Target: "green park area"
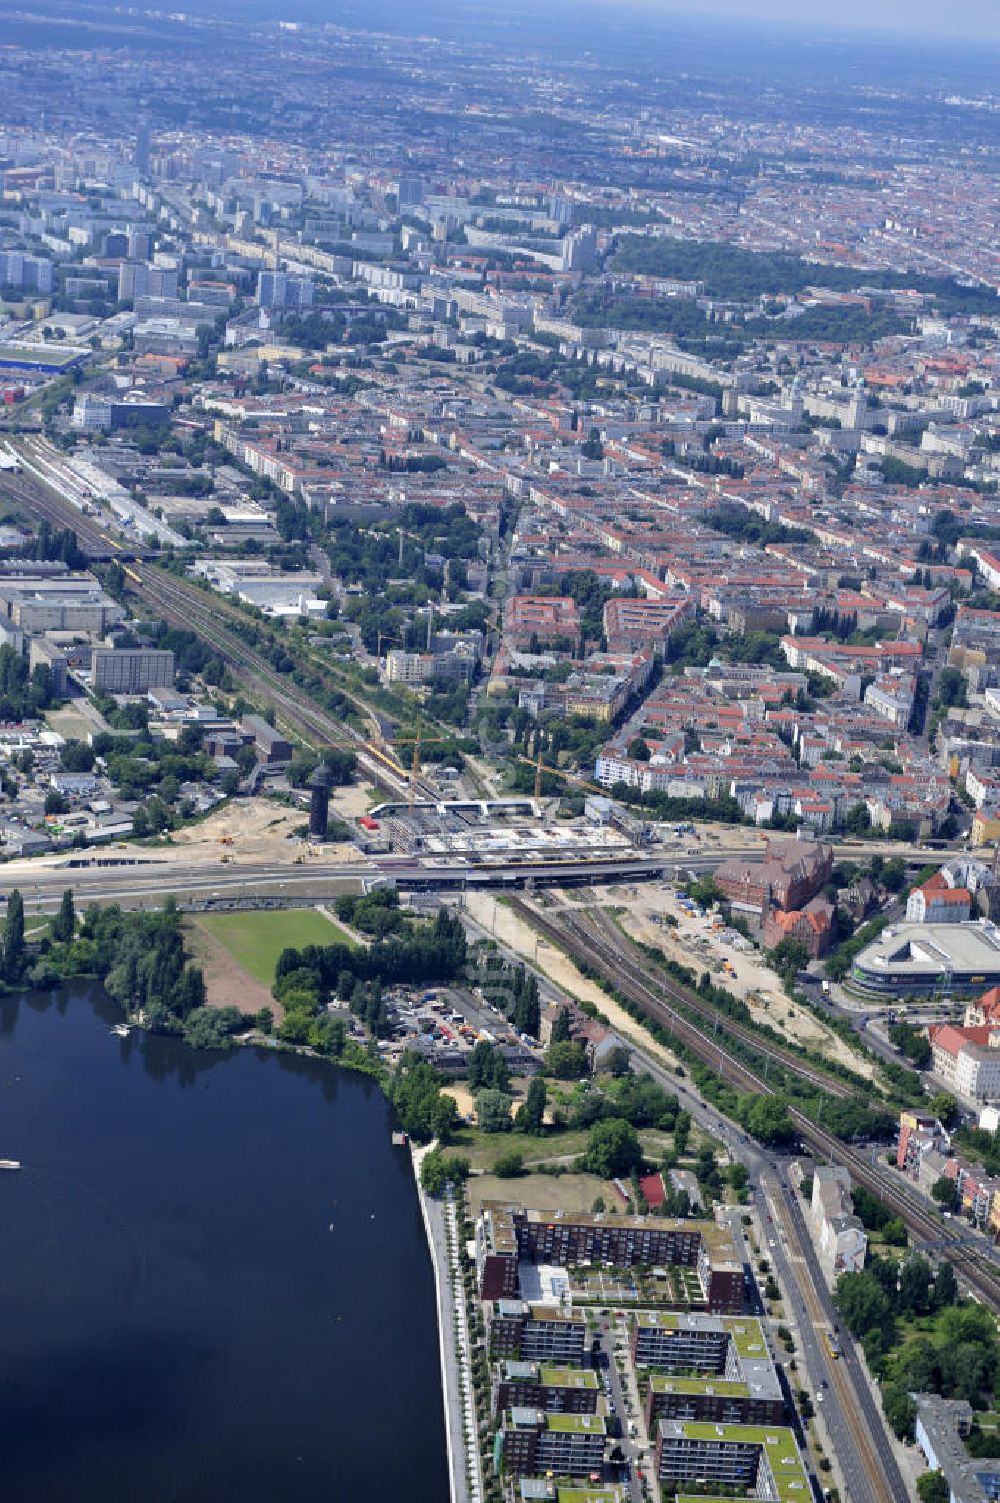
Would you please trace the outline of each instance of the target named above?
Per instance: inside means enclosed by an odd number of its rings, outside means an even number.
[[[277,958],[287,947],[302,948],[311,944],[320,946],[352,942],[344,930],[314,908],[287,910],[266,910],[200,915],[197,921],[200,927],[225,948],[242,967],[257,980],[268,987],[273,984]]]

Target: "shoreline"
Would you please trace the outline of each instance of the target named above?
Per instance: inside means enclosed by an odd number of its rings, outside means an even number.
[[[433,1272],[450,1503],[481,1503],[483,1492],[475,1402],[471,1386],[464,1395],[460,1380],[464,1369],[456,1341],[454,1322],[459,1317],[467,1347],[469,1342],[463,1286],[456,1288],[448,1262],[448,1221],[444,1204],[427,1195],[420,1181],[420,1163],[434,1145],[417,1146],[410,1140],[409,1149],[418,1201]],[[291,1044],[260,1033],[255,1036],[232,1037],[217,1046],[191,1043],[180,1034],[170,1035],[197,1053],[226,1053],[246,1047],[299,1054],[372,1079],[387,1100],[385,1070],[367,1067],[360,1062],[326,1057],[307,1045]],[[94,972],[78,972],[34,981],[8,989],[22,995],[34,990],[55,990],[83,981],[103,987],[105,978]],[[121,1003],[110,997],[122,1019],[113,1028],[155,1036],[142,1019],[131,1015]],[[465,1410],[471,1406],[472,1413],[469,1443]],[[461,1233],[456,1223],[453,1229],[457,1240]],[[454,1216],[454,1201],[447,1206]]]
[[[416,1188],[434,1275],[444,1415],[451,1503],[472,1503],[482,1492],[469,1486],[468,1475],[470,1467],[464,1431],[458,1433],[463,1401],[458,1382],[460,1362],[454,1347],[453,1319],[456,1297],[447,1266],[441,1267],[442,1256],[447,1243],[443,1205],[427,1195],[420,1182],[420,1164],[433,1145],[418,1146],[409,1144]],[[435,1234],[434,1220],[440,1221],[439,1233]],[[464,1292],[459,1290],[458,1298],[464,1299]]]

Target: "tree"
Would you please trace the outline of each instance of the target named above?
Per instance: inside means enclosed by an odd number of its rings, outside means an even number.
[[[547,1098],[547,1091],[544,1079],[540,1075],[536,1075],[530,1081],[524,1102],[515,1115],[515,1125],[518,1131],[534,1136],[541,1136],[544,1129],[544,1114]]]
[[[545,1054],[545,1070],[556,1079],[569,1080],[579,1080],[588,1074],[587,1054],[585,1046],[579,1042],[553,1042]]]
[[[523,1172],[524,1159],[522,1153],[515,1151],[510,1151],[498,1157],[493,1166],[493,1173],[500,1178],[513,1178],[518,1176]]]
[[[564,1006],[560,1010],[555,1020],[552,1031],[551,1038],[552,1043],[570,1042],[571,1038],[571,1018],[569,1009]]]
[[[808,966],[810,957],[806,946],[798,940],[786,935],[769,954],[768,959],[773,968],[784,978],[794,978],[798,971],[803,970]]]
[[[683,1108],[678,1114],[675,1121],[673,1134],[674,1140],[674,1150],[678,1157],[682,1157],[685,1153],[689,1142],[692,1123],[691,1113]]]
[[[844,822],[845,832],[857,836],[867,833],[871,828],[871,818],[867,805],[862,802],[857,802],[847,812]]]
[[[949,1503],[951,1492],[950,1486],[940,1471],[927,1471],[918,1477],[916,1483],[917,1490],[921,1503]]]
[[[687,889],[690,899],[701,907],[708,908],[714,903],[723,901],[724,895],[711,874],[706,874],[690,884]]]
[[[888,1298],[878,1281],[871,1272],[867,1271],[856,1273],[846,1273],[838,1279],[834,1295],[834,1302],[849,1330],[855,1335],[860,1337],[868,1330],[886,1325],[891,1317]]]
[[[497,1091],[506,1092],[509,1085],[509,1069],[505,1058],[500,1050],[486,1041],[479,1041],[474,1047],[470,1056],[467,1074],[470,1087],[474,1092],[484,1087],[492,1088]]]
[[[615,1077],[620,1078],[630,1074],[630,1055],[628,1049],[621,1045],[616,1045],[604,1056],[601,1069]]]
[[[630,759],[638,761],[649,762],[651,755],[650,749],[645,739],[641,736],[635,736],[628,745],[627,754]]]
[[[943,1175],[936,1179],[931,1188],[931,1196],[939,1204],[945,1207],[951,1207],[955,1204],[956,1180]]]
[[[939,1268],[933,1289],[932,1300],[935,1310],[941,1310],[954,1305],[958,1297],[958,1285],[953,1266],[950,1262],[943,1262]]]
[[[894,1432],[900,1439],[912,1440],[916,1413],[916,1407],[914,1401],[907,1390],[899,1385],[886,1383],[882,1390],[882,1402],[885,1416]]]
[[[57,943],[68,943],[74,938],[76,925],[76,919],[74,902],[72,890],[67,888],[63,893],[59,909],[53,919],[51,927],[52,937]]]
[[[284,1042],[301,1045],[308,1043],[310,1020],[308,1015],[299,1011],[289,1011],[278,1028],[278,1038]]]
[[[759,1096],[742,1097],[740,1115],[745,1129],[760,1141],[771,1146],[791,1142],[795,1136],[795,1131],[784,1102],[777,1097]]]
[[[3,932],[2,971],[3,979],[10,984],[16,984],[22,979],[24,968],[24,912],[23,899],[19,890],[15,888],[11,892],[8,900],[7,913]]]
[[[46,795],[44,803],[44,814],[57,816],[66,813],[69,808],[68,801],[62,793],[52,788]]]
[[[890,1040],[912,1063],[918,1069],[928,1069],[932,1060],[932,1052],[928,1037],[922,1032],[906,1022],[891,1027],[888,1031]]]
[[[95,754],[92,747],[82,741],[70,738],[63,746],[60,753],[60,759],[64,769],[73,772],[88,772],[93,769],[95,761]]]
[[[898,1273],[898,1306],[900,1313],[919,1316],[928,1311],[931,1269],[926,1259],[918,1255],[914,1255],[907,1258],[900,1266]]]
[[[583,457],[589,460],[599,461],[605,456],[599,430],[596,426],[591,428],[581,450]]]
[[[960,1113],[957,1103],[953,1096],[945,1092],[934,1094],[930,1099],[929,1106],[931,1111],[939,1119],[943,1126],[947,1128],[955,1125],[959,1119]]]
[[[420,1172],[421,1184],[427,1193],[435,1197],[440,1195],[448,1183],[459,1183],[467,1179],[471,1170],[471,1163],[467,1157],[459,1155],[445,1155],[440,1148],[435,1148],[424,1156]]]
[[[408,1051],[402,1057],[388,1086],[388,1095],[405,1132],[417,1142],[427,1142],[436,1137],[443,1143],[449,1141],[457,1120],[457,1107],[453,1098],[442,1093],[438,1074],[431,1064]]]
[[[515,994],[511,1020],[518,1032],[534,1038],[538,1037],[540,1025],[540,1005],[537,979],[520,966],[520,977]]]
[[[270,1007],[265,1006],[260,1009],[256,1016],[255,1022],[259,1031],[266,1034],[270,1034],[273,1029],[274,1016],[273,1011]]]
[[[635,1129],[621,1118],[609,1118],[595,1124],[590,1130],[584,1161],[585,1170],[606,1179],[628,1175],[642,1165],[642,1150]]]
[[[512,1098],[506,1092],[490,1088],[479,1090],[475,1097],[477,1122],[480,1130],[486,1133],[496,1133],[510,1130],[512,1124],[510,1113]]]

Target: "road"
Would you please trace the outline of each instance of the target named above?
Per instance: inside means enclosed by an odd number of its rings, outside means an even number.
[[[831,1359],[822,1334],[837,1327],[839,1322],[797,1196],[782,1173],[757,1154],[761,1167],[759,1177],[765,1200],[761,1215],[776,1235],[769,1237],[767,1254],[778,1275],[779,1283],[788,1291],[798,1331],[800,1351],[849,1495],[856,1503],[888,1497],[904,1501],[908,1496],[881,1414],[877,1410],[850,1336],[842,1333],[838,1338],[842,1356],[837,1362]]]
[[[761,1222],[766,1234],[768,1206],[776,1207],[789,1245],[787,1250],[779,1235],[771,1237],[765,1254],[770,1260],[797,1316],[802,1338],[802,1352],[812,1392],[822,1395],[823,1421],[840,1464],[850,1503],[908,1503],[908,1495],[879,1412],[854,1354],[834,1362],[822,1342],[822,1330],[838,1322],[801,1218],[794,1220],[795,1208],[789,1205],[781,1159],[767,1153],[699,1097],[686,1080],[667,1072],[657,1060],[631,1044],[634,1067],[648,1072],[664,1089],[677,1096],[696,1124],[732,1156],[745,1164],[762,1200]],[[752,1277],[748,1250],[744,1273]]]
[[[470,888],[512,889],[526,885],[661,879],[662,863],[645,858],[626,858],[609,861],[567,860],[514,861],[496,866],[476,866],[462,860],[455,861],[392,857],[331,862],[308,857],[300,867],[290,863],[240,863],[239,859],[193,867],[180,849],[139,856],[123,856],[109,850],[98,855],[70,853],[54,860],[11,863],[5,870],[4,890],[19,887],[30,910],[49,911],[69,885],[83,902],[117,903],[134,908],[173,893],[180,900],[219,900],[216,906],[237,906],[255,896],[294,897],[305,903],[347,890],[343,884],[388,881],[405,890],[459,891]]]
[[[626,1396],[615,1355],[616,1327],[610,1320],[602,1317],[595,1337],[600,1355],[598,1371],[603,1381],[607,1379],[605,1394],[611,1413],[617,1418],[620,1434],[615,1443],[621,1450],[628,1464],[628,1477],[627,1484],[631,1503],[641,1503],[642,1491],[638,1474],[637,1462],[642,1453],[639,1447],[629,1434],[629,1416],[630,1402],[626,1403]]]

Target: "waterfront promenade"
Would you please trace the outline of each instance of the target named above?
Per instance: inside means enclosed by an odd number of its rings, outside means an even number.
[[[477,1440],[477,1420],[472,1379],[470,1345],[460,1261],[460,1230],[453,1193],[449,1185],[441,1202],[425,1193],[420,1183],[420,1162],[429,1149],[410,1145],[417,1188],[434,1275],[451,1503],[483,1503],[482,1475]]]

